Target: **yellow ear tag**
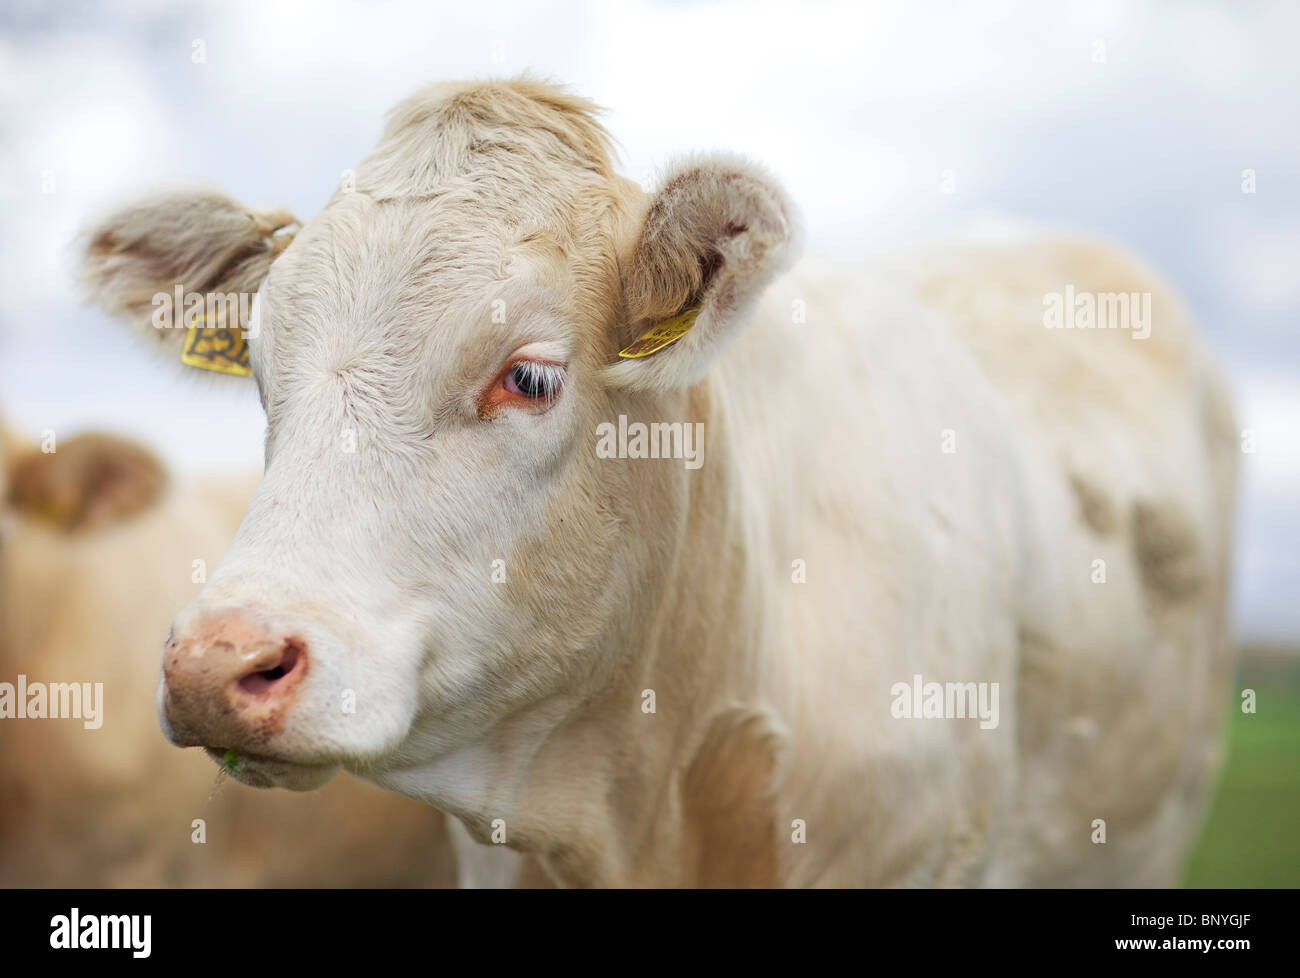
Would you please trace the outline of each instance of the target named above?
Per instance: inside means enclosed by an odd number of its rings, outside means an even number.
[[[677,341],[691,329],[702,310],[697,306],[654,325],[630,345],[619,352],[619,357],[628,359],[645,357]]]
[[[182,362],[189,366],[231,375],[250,376],[251,372],[248,347],[242,329],[220,328],[201,325],[207,317],[196,317],[189,327],[181,355]]]

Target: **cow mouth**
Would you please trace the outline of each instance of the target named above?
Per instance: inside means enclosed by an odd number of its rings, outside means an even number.
[[[221,767],[221,773],[248,786],[260,788],[282,787],[292,790],[312,790],[325,784],[338,771],[338,765],[330,763],[307,763],[262,756],[223,748],[203,747],[205,753]]]

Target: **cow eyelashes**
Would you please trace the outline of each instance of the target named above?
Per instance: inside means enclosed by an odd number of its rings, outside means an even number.
[[[534,343],[516,351],[479,397],[477,409],[478,417],[483,420],[494,417],[507,408],[538,415],[547,411],[559,396],[566,379],[566,367],[562,351],[554,351],[554,344]]]
[[[532,400],[536,400],[548,404],[558,396],[564,380],[564,369],[559,365],[528,360],[523,360],[516,363],[508,369],[503,379],[503,386],[508,393]]]

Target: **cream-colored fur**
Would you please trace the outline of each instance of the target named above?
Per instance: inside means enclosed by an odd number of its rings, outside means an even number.
[[[178,639],[200,648],[212,614],[236,610],[267,628],[306,636],[312,671],[282,725],[246,731],[235,718],[211,736],[263,758],[243,774],[250,782],[312,787],[338,765],[453,814],[478,841],[505,840],[563,885],[990,885],[1173,883],[1214,769],[1228,646],[1225,612],[1234,464],[1231,415],[1174,299],[1148,273],[1106,249],[1042,235],[1013,246],[945,245],[874,265],[804,262],[782,279],[798,248],[797,215],[772,177],[735,157],[701,157],[674,164],[651,195],[618,176],[588,102],[528,80],[434,86],[403,103],[349,185],[269,264],[251,362],[268,418],[267,471],[233,546],[201,596],[175,620]],[[114,293],[116,280],[168,290],[203,261],[165,262],[178,197],[158,201],[148,247],[116,247],[113,217],[90,236],[85,279],[105,308],[132,315]],[[1130,287],[1154,293],[1152,335],[1044,329],[1043,296],[1069,285],[1103,291]],[[620,419],[704,424],[706,464],[598,457],[597,429]],[[926,681],[999,684],[1001,721],[896,719],[890,690],[920,673]],[[562,367],[564,388],[542,404],[500,400],[495,384],[514,356]],[[643,359],[620,360],[616,353],[663,317],[698,307],[699,319],[683,339]],[[496,855],[471,878],[498,881],[513,870]],[[1107,561],[1108,583],[1092,583],[1093,560]],[[350,691],[360,708],[345,716],[337,704]],[[201,231],[184,229],[185,254]]]

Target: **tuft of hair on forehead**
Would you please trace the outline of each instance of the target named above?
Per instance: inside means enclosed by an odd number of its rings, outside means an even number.
[[[381,141],[356,172],[356,189],[379,200],[440,195],[464,180],[479,182],[491,179],[537,185],[576,169],[606,180],[616,179],[613,141],[596,117],[602,110],[596,104],[556,84],[525,76],[512,80],[440,83],[428,86],[402,101],[390,112]]]

